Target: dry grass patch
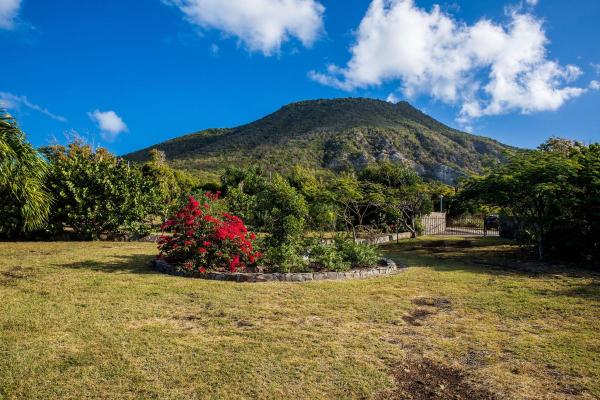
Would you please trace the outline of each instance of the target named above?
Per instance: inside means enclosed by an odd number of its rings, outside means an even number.
[[[291,283],[242,284],[180,278],[158,274],[145,268],[155,251],[153,243],[0,243],[0,283],[0,326],[0,399],[77,399],[84,398],[215,399],[226,398],[269,399],[286,398],[309,399],[400,397],[401,390],[457,398],[468,391],[502,398],[557,399],[588,399],[600,397],[600,342],[598,331],[600,296],[598,277],[584,271],[551,270],[535,274],[483,263],[511,262],[518,250],[508,242],[468,239],[469,245],[448,238],[443,245],[434,241],[409,241],[386,247],[388,255],[411,266],[402,274],[364,280]],[[413,389],[420,379],[423,391]]]

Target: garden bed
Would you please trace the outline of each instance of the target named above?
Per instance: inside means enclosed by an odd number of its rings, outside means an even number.
[[[248,282],[252,283],[257,282],[282,281],[289,282],[300,282],[320,280],[334,280],[357,279],[396,274],[402,270],[403,266],[399,266],[391,259],[383,258],[378,265],[370,268],[350,269],[352,270],[342,272],[328,271],[291,273],[240,273],[218,272],[185,272],[163,260],[155,259],[150,262],[150,267],[160,272],[171,275],[213,280],[243,282]]]

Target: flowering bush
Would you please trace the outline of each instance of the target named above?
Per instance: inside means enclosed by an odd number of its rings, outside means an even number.
[[[160,257],[190,273],[203,273],[207,271],[228,271],[232,272],[243,271],[252,267],[262,255],[253,249],[253,241],[256,237],[253,233],[249,233],[244,223],[239,217],[218,210],[217,204],[220,192],[215,193],[205,193],[200,202],[191,196],[187,205],[170,218],[162,225],[162,229],[172,232],[172,236],[160,236],[159,243]]]

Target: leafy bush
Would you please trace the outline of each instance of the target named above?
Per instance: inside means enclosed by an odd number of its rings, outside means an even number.
[[[157,203],[160,199],[157,189],[152,182],[144,177],[140,169],[119,158],[102,148],[94,150],[91,146],[75,142],[66,147],[60,146],[48,147],[42,150],[50,164],[47,185],[54,197],[54,201],[49,222],[49,229],[58,234],[68,227],[84,238],[97,238],[102,234],[113,236],[124,234],[146,234],[151,230]]]
[[[514,236],[519,242],[536,249],[539,260],[547,259],[578,262],[600,265],[600,173],[600,144],[592,144],[588,146],[567,140],[551,139],[535,151],[525,152],[511,158],[509,162],[495,169],[484,177],[469,179],[459,195],[467,201],[475,201],[494,207],[500,207],[504,213],[514,219],[519,230]]]
[[[366,267],[374,265],[377,261],[380,255],[375,247],[371,245],[355,243],[354,241],[336,239],[335,244],[335,248],[339,253],[341,258],[346,262],[352,265],[352,267]]]
[[[315,241],[308,248],[309,259],[312,264],[316,264],[317,268],[321,268],[330,271],[346,271],[350,269],[351,263],[344,257],[344,253],[340,252],[337,247],[323,243],[319,241]]]
[[[308,214],[308,207],[304,198],[296,189],[289,184],[287,180],[280,175],[276,174],[273,178],[258,195],[258,209],[255,211],[264,214],[266,232],[269,232],[268,244],[274,247],[277,247],[283,244],[293,244],[299,242],[304,231]]]
[[[370,267],[376,264],[380,256],[375,246],[363,244],[358,244],[351,240],[337,239],[334,244],[325,243],[316,238],[309,238],[295,244],[291,243],[268,248],[262,261],[270,271],[287,273],[292,272],[318,271],[322,270],[329,271],[346,271],[352,268],[363,268]]]
[[[172,231],[172,236],[164,235],[159,240],[160,257],[180,267],[183,271],[190,273],[212,271],[243,271],[253,267],[262,254],[254,250],[253,242],[257,237],[248,231],[243,221],[238,217],[218,210],[218,195],[207,193],[202,199],[202,204],[191,195],[188,204],[165,222],[161,228]]]
[[[155,203],[150,205],[155,207],[152,213],[158,215],[162,222],[169,215],[184,204],[187,199],[186,196],[192,194],[193,189],[197,187],[198,183],[194,178],[184,171],[179,171],[171,168],[167,161],[164,152],[152,148],[149,152],[150,160],[144,164],[141,169],[144,179],[148,181],[155,189],[158,199]]]
[[[296,272],[303,272],[308,270],[308,260],[301,253],[302,248],[297,244],[285,243],[280,245],[267,248],[264,258],[263,263],[266,264],[269,271],[285,273]]]

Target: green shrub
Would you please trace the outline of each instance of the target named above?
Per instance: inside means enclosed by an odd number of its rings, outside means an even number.
[[[285,243],[278,246],[270,247],[266,250],[263,261],[268,267],[269,271],[285,273],[296,272],[303,272],[308,270],[308,261],[301,253],[301,248],[298,244]]]
[[[344,259],[343,254],[338,250],[336,246],[329,245],[322,243],[319,241],[314,241],[307,247],[310,262],[315,264],[319,267],[329,271],[346,271],[350,269],[351,263]]]
[[[377,248],[371,245],[355,243],[355,242],[348,240],[335,239],[335,248],[340,255],[341,258],[346,262],[352,265],[352,267],[367,267],[375,264],[380,256]]]
[[[46,183],[54,199],[49,222],[49,230],[54,233],[61,233],[65,228],[69,228],[84,239],[96,239],[101,235],[116,236],[127,234],[145,235],[152,229],[161,197],[155,183],[145,177],[139,168],[120,159],[104,149],[94,149],[90,146],[80,143],[72,143],[68,147],[54,146],[42,149],[49,162],[49,172]]]
[[[256,212],[261,213],[264,217],[265,224],[264,228],[269,234],[268,242],[270,246],[277,247],[284,244],[291,244],[300,243],[302,235],[304,231],[308,214],[308,207],[305,200],[301,194],[296,191],[282,176],[276,174],[273,178],[258,195],[258,202]]]

